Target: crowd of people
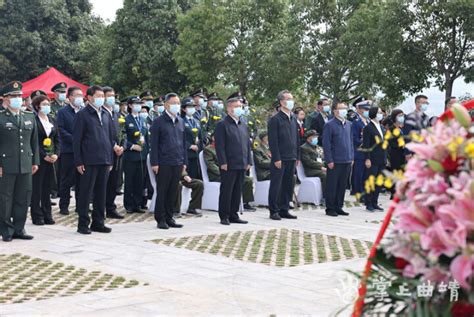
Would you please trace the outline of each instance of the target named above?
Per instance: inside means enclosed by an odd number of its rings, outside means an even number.
[[[346,189],[350,189],[352,195],[364,194],[364,183],[370,175],[378,175],[384,169],[401,170],[411,154],[404,146],[391,139],[388,147],[381,146],[386,132],[396,129],[405,134],[425,128],[437,119],[427,117],[428,97],[420,95],[415,98],[415,110],[408,115],[397,109],[387,114],[370,100],[360,97],[351,104],[323,99],[317,101],[315,110],[306,117],[304,108],[296,107],[293,95],[287,89],[279,92],[273,105],[274,112],[268,121],[267,130],[259,129],[252,118],[253,109],[238,91],[224,100],[215,93],[205,94],[201,88],[182,100],[175,92],[155,97],[150,91],[118,101],[113,88],[94,85],[88,88],[86,94],[78,87],[68,87],[63,81],[51,88],[54,98],[39,90],[24,99],[21,82],[12,82],[1,88],[0,135],[0,233],[4,241],[34,238],[24,230],[29,207],[33,225],[54,225],[51,196],[58,195],[60,216],[76,211],[78,218],[78,232],[85,235],[94,232],[110,233],[112,229],[105,224],[107,218],[123,218],[115,203],[117,195],[123,195],[123,203],[127,213],[145,213],[156,189],[156,200],[153,211],[159,229],[183,227],[176,220],[181,210],[181,187],[191,188],[192,192],[187,214],[199,217],[204,187],[199,159],[201,151],[210,182],[220,182],[218,212],[221,225],[248,223],[239,217],[239,210],[255,211],[253,181],[248,169],[254,164],[257,181],[271,181],[268,196],[269,219],[297,219],[292,213],[297,164],[302,164],[307,177],[317,177],[321,180],[323,201],[328,216],[348,216],[343,206]],[[381,187],[377,186],[375,191],[362,196],[368,212],[383,211],[378,199]],[[75,210],[70,210],[72,189],[75,196]],[[446,103],[448,107],[457,100],[451,97]]]

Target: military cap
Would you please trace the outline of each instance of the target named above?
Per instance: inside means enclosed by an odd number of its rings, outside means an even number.
[[[258,135],[259,139],[261,140],[265,137],[269,135],[268,134],[267,130],[265,130],[261,131]]]
[[[56,91],[66,92],[67,84],[64,82],[60,82],[56,84],[51,88],[51,91],[55,92]]]
[[[21,82],[17,81],[13,81],[5,85],[2,89],[1,94],[2,96],[13,95],[22,95],[22,86]]]
[[[153,103],[156,104],[160,104],[164,102],[164,97],[165,96],[161,95],[159,96],[153,100]]]
[[[143,100],[146,99],[151,100],[153,99],[153,95],[151,91],[147,90],[147,91],[142,92],[139,97],[141,97],[139,98]]]
[[[130,97],[127,97],[120,100],[121,105],[123,103],[128,103],[128,98]]]
[[[222,99],[218,96],[217,92],[213,92],[213,93],[208,94],[207,99],[210,100],[220,100]]]
[[[34,91],[30,94],[30,98],[33,99],[35,97],[42,95],[47,96],[47,94],[42,90],[36,90]]]
[[[360,108],[369,109],[370,107],[370,105],[369,100],[362,96],[360,96],[352,104],[354,108]]]
[[[242,96],[240,92],[236,92],[232,94],[226,99],[226,102],[241,101],[242,101]]]
[[[202,88],[200,88],[190,93],[190,96],[193,97],[199,96],[200,97],[205,98],[204,92]]]
[[[194,106],[194,102],[192,98],[191,97],[187,97],[183,99],[181,103],[181,107],[184,108],[188,107],[189,106]]]
[[[130,96],[129,98],[128,96],[127,103],[129,104],[138,103],[142,103],[142,101],[139,96]]]
[[[317,136],[318,134],[316,130],[307,130],[304,134],[304,138],[307,138],[313,136]]]

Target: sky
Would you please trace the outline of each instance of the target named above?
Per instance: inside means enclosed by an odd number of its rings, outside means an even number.
[[[114,22],[115,17],[115,12],[123,6],[123,0],[90,0],[93,6],[93,13],[99,16],[108,23]],[[432,87],[419,92],[428,96],[431,106],[428,112],[429,115],[438,115],[443,112],[444,104],[444,93],[435,87]],[[467,93],[474,95],[474,83],[466,84],[462,78],[460,78],[455,81],[453,89],[453,96],[461,96]],[[417,93],[412,96],[408,96],[406,100],[398,107],[406,112],[411,112],[414,108],[414,97]]]

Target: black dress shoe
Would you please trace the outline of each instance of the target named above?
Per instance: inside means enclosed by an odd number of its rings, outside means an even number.
[[[166,222],[169,227],[172,228],[182,228],[183,226],[182,224],[178,224],[172,219]]]
[[[113,230],[111,228],[104,226],[106,225],[100,226],[91,225],[91,231],[96,232],[105,233],[109,233]]]
[[[189,214],[199,217],[203,216],[201,215],[203,214],[194,209],[190,209],[185,213]]]
[[[281,217],[279,213],[273,213],[271,214],[270,215],[270,219],[275,220],[281,220]]]
[[[69,215],[69,210],[67,209],[63,209],[58,212],[62,215]]]
[[[117,211],[118,210],[111,210],[113,211],[109,211],[106,213],[106,217],[112,219],[124,219],[124,216],[120,215]]]
[[[77,232],[81,234],[91,234],[91,230],[88,228],[78,228]]]
[[[52,219],[45,219],[44,222],[44,224],[49,225],[54,225],[55,223],[56,222]]]
[[[256,208],[251,206],[249,203],[245,203],[244,206],[243,204],[244,210],[249,211],[256,211]]]
[[[373,206],[369,205],[367,207],[366,205],[366,210],[369,212],[374,212],[375,208]]]
[[[30,240],[34,239],[32,238],[34,237],[25,233],[15,234],[15,232],[12,236],[13,239]]]
[[[221,219],[220,222],[222,225],[230,225],[230,223],[228,219]]]
[[[341,209],[342,210],[338,210],[337,213],[339,215],[343,216],[347,216],[350,214],[346,212]]]
[[[232,223],[242,224],[246,224],[249,222],[244,220],[243,220],[239,218],[235,219],[230,219],[229,222]]]
[[[378,211],[384,211],[384,209],[378,205],[374,205],[374,207],[373,208]]]
[[[32,222],[34,225],[41,226],[45,225],[45,221],[43,220],[32,220]]]
[[[326,211],[326,214],[327,216],[336,217],[338,216],[338,213],[336,212],[330,211]]]
[[[279,214],[281,218],[292,219],[297,219],[297,216],[291,214],[287,211],[288,212],[280,212]]]
[[[127,213],[145,213],[146,211],[139,209],[130,209],[132,210],[127,210]]]
[[[2,240],[5,242],[11,242],[12,240],[12,236],[8,235],[8,236],[6,235],[4,236],[2,236]]]
[[[169,225],[164,221],[160,221],[157,226],[160,229],[169,229]]]

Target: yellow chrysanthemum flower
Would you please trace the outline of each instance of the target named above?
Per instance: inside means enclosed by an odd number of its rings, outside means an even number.
[[[261,121],[257,119],[256,122],[258,124],[262,123],[261,122]]]
[[[385,139],[382,145],[382,149],[386,150],[388,146],[388,141],[386,140]]]
[[[47,147],[51,146],[52,142],[53,141],[49,138],[45,138],[43,141],[43,145]]]
[[[468,143],[465,147],[464,150],[468,157],[472,159],[473,157],[474,159],[474,142],[472,142]]]
[[[400,130],[397,128],[396,127],[393,131],[393,135],[396,137],[400,136]]]
[[[203,123],[207,123],[207,119],[204,117],[202,118],[201,119],[202,124]]]
[[[122,115],[121,117],[119,117],[118,121],[120,124],[124,124],[125,123],[125,119]]]
[[[386,178],[384,182],[384,187],[385,187],[389,189],[393,187],[393,184],[391,178]]]
[[[135,137],[139,137],[140,136],[140,132],[139,131],[135,131],[134,134]]]
[[[356,193],[355,196],[356,200],[359,201],[360,201],[361,195],[360,193]]]
[[[397,141],[398,141],[398,146],[400,147],[404,147],[405,145],[405,141],[403,137],[399,137]]]
[[[253,148],[256,148],[257,147],[259,143],[256,141],[253,143]]]
[[[377,176],[376,183],[377,186],[382,186],[384,183],[384,176],[380,174],[380,175]]]
[[[385,140],[389,140],[392,136],[392,134],[390,130],[387,130],[384,138]]]
[[[214,116],[212,117],[214,121],[217,121],[221,119],[221,117],[219,116]]]
[[[252,126],[253,124],[252,120],[251,122],[250,120],[248,123],[249,126]]]
[[[192,128],[191,131],[195,134],[197,134],[199,130],[196,128]]]
[[[381,140],[379,136],[375,136],[375,140],[376,144],[380,144]]]

